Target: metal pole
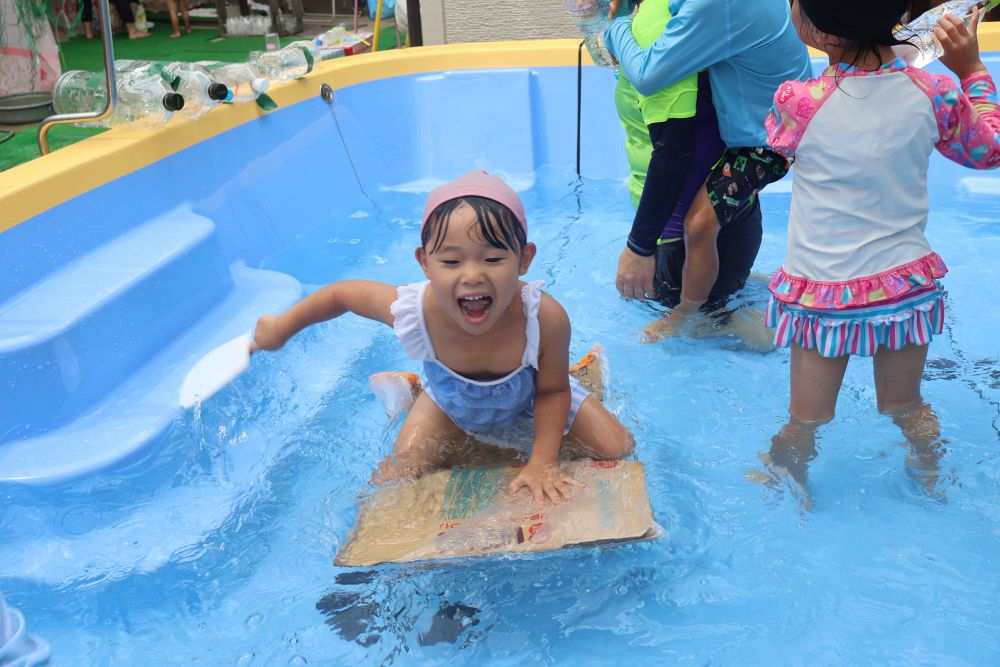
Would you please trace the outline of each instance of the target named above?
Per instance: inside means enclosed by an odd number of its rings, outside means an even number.
[[[581,175],[581,142],[582,120],[582,51],[585,43],[581,41],[578,48],[577,94],[576,140],[576,170],[578,177]]]
[[[105,80],[107,91],[105,106],[101,111],[67,114],[57,114],[45,118],[39,126],[38,135],[38,144],[41,155],[46,155],[51,152],[47,135],[52,126],[83,121],[100,121],[111,115],[117,104],[117,95],[114,62],[114,54],[108,0],[99,0],[98,5],[101,24],[105,67]]]
[[[408,31],[407,35],[409,46],[422,46],[422,26],[420,8],[420,0],[405,0],[407,9],[407,15]]]

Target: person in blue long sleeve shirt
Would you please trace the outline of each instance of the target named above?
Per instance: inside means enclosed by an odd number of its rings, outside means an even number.
[[[707,299],[720,272],[716,241],[722,227],[746,218],[747,212],[759,205],[756,195],[764,186],[783,177],[789,168],[784,158],[768,149],[764,121],[770,109],[776,88],[788,79],[808,80],[811,70],[806,48],[796,34],[787,0],[672,0],[670,7],[673,17],[658,40],[646,50],[639,47],[632,34],[630,18],[619,18],[612,22],[605,33],[605,45],[618,62],[622,72],[641,94],[650,94],[707,67],[721,135],[726,147],[692,205],[685,221],[686,258],[682,278],[681,303],[670,313],[676,324],[700,309]],[[623,296],[652,283],[656,263],[650,258],[641,257],[625,249],[619,265],[618,285],[624,285]],[[660,327],[664,333],[671,327]]]

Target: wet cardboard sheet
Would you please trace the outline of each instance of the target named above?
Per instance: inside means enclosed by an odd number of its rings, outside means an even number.
[[[516,467],[453,468],[379,490],[362,506],[357,525],[335,558],[336,566],[368,566],[388,562],[403,562],[507,552],[547,551],[581,544],[649,539],[658,534],[649,503],[642,464],[634,460],[600,461],[585,459],[563,463],[565,470],[587,486],[576,490],[570,500],[559,505],[535,503],[524,490],[511,497],[505,489],[516,473]]]

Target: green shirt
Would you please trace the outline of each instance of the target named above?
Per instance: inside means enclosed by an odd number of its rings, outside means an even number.
[[[646,125],[663,122],[672,118],[690,118],[695,116],[697,101],[697,72],[673,84],[661,89],[648,96],[637,94],[639,101],[639,107]],[[632,22],[632,35],[640,47],[645,49],[652,45],[663,33],[670,18],[669,0],[643,0]]]

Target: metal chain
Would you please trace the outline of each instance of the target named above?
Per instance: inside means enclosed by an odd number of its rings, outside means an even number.
[[[381,217],[382,211],[375,200],[368,193],[363,184],[358,170],[343,132],[337,116],[334,104],[335,95],[333,90],[329,85],[325,83],[321,85],[320,93],[320,97],[329,107],[339,136],[349,162],[353,171],[356,182],[361,193],[370,201],[376,212],[376,217]]]

